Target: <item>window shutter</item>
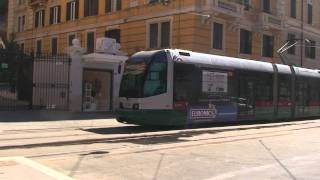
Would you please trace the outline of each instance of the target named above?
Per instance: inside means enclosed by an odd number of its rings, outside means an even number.
[[[51,25],[52,23],[53,25],[54,13],[54,7],[53,7],[51,8],[50,9],[50,21],[49,19]]]
[[[87,52],[90,53],[94,52],[94,32],[89,32],[87,35]]]
[[[67,5],[66,18],[67,22],[68,21],[70,20],[71,12],[71,2],[68,2]]]
[[[84,16],[89,16],[89,10],[90,6],[88,1],[90,0],[84,0]]]
[[[112,8],[111,0],[106,0],[105,7],[105,12],[107,13],[111,12],[111,6]]]
[[[152,48],[156,48],[158,45],[158,25],[157,23],[155,24],[150,24],[149,41],[149,47]]]
[[[170,45],[170,22],[164,22],[162,23],[161,24],[161,46],[162,48],[169,47]]]
[[[97,15],[98,13],[98,0],[92,0],[94,2],[92,2],[93,4],[92,9],[93,7],[92,11],[92,14],[90,15]]]
[[[78,19],[79,15],[79,0],[76,0],[75,3],[75,19]]]
[[[116,10],[119,11],[120,11],[122,7],[122,0],[117,0],[117,3],[116,7],[117,5]]]
[[[56,22],[60,23],[61,21],[61,6],[58,6],[58,21]]]
[[[42,10],[42,26],[46,25],[45,24],[45,10]]]
[[[218,49],[222,50],[223,46],[222,48],[223,40],[223,25],[218,23],[214,23],[213,26],[213,47],[214,49]]]
[[[57,53],[57,38],[53,38],[51,42],[52,54],[52,55],[56,55]]]
[[[39,21],[39,12],[36,12],[35,15],[35,26],[36,28],[40,25],[38,23]]]
[[[22,31],[24,31],[25,27],[24,28],[25,24],[25,16],[22,16]]]

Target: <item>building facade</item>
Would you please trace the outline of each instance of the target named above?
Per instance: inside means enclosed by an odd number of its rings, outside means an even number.
[[[290,38],[298,43],[282,55],[287,64],[312,68],[320,68],[320,52],[316,45],[320,43],[320,1],[314,0],[189,0],[14,0],[9,2],[8,35],[13,34],[17,41],[27,52],[64,53],[74,37],[80,39],[82,47],[86,47],[88,53],[93,52],[95,48],[95,39],[101,37],[113,37],[121,44],[123,50],[130,55],[138,51],[166,48],[176,48],[208,53],[278,63],[282,63],[276,51]]]
[[[7,25],[7,9],[8,1],[6,0],[2,0],[0,3],[0,37],[1,39],[5,39],[6,35]]]

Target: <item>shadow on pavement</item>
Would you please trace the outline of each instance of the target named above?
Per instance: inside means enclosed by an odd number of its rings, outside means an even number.
[[[224,132],[235,131],[249,130],[260,129],[267,129],[286,126],[298,125],[294,122],[288,122],[284,124],[275,124],[271,125],[265,124],[260,124],[259,126],[245,127],[238,126],[232,128],[231,123],[220,123],[213,127],[231,127],[231,128],[211,129],[203,128],[206,127],[212,127],[208,125],[199,125],[191,127],[188,127],[188,129],[180,128],[164,127],[158,128],[154,127],[134,126],[113,127],[107,128],[102,128],[82,129],[86,131],[99,134],[135,134],[136,136],[131,137],[127,138],[105,139],[104,143],[105,142],[118,143],[129,143],[146,145],[151,144],[163,144],[181,142],[190,141],[185,138],[189,138],[200,135],[207,134],[216,134]],[[161,131],[169,131],[164,133],[159,134],[147,135],[143,135],[143,133],[158,132]],[[184,131],[170,132],[170,130],[181,130],[184,129]],[[249,123],[241,123],[241,125],[246,125]],[[312,122],[306,122],[307,125]],[[239,123],[235,124],[233,125],[239,125]],[[258,131],[257,134],[261,134]]]
[[[100,119],[104,119],[115,118],[114,114],[108,112],[100,113],[77,113],[58,111],[50,111],[52,112],[46,111],[8,111],[6,112],[0,112],[0,122],[26,122],[47,121],[51,121],[72,120],[81,120]]]
[[[98,134],[138,134],[152,132],[159,132],[163,131],[176,130],[182,129],[184,128],[170,127],[161,127],[143,126],[137,126],[131,125],[133,126],[124,126],[114,127],[100,128],[82,129],[85,131]]]

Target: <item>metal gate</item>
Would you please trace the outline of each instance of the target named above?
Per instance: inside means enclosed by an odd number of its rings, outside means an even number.
[[[9,52],[0,48],[0,110],[6,110],[4,111],[13,110],[23,110],[30,109],[32,105],[31,103],[32,101],[32,58],[24,54],[13,52]]]
[[[32,107],[33,109],[58,110],[68,110],[69,106],[69,86],[70,66],[71,62],[70,58],[66,55],[37,55],[33,60],[33,90]]]
[[[71,59],[66,55],[49,55],[39,54],[35,56],[33,55],[27,55],[20,53],[11,53],[0,49],[0,111],[32,110],[68,110],[69,104],[69,76]]]

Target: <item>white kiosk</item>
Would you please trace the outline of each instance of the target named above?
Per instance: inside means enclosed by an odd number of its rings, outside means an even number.
[[[118,94],[125,61],[128,59],[128,55],[120,51],[120,46],[114,39],[108,38],[99,38],[97,40],[95,53],[84,55],[85,50],[80,47],[79,40],[75,39],[73,41],[73,46],[68,50],[72,59],[70,74],[70,110],[74,112],[102,112],[111,111],[118,106]]]

